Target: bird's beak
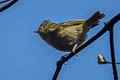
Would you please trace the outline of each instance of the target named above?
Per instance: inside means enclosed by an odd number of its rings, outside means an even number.
[[[39,31],[34,31],[34,33],[39,33]]]

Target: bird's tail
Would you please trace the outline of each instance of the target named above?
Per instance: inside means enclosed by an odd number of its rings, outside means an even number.
[[[105,14],[104,14],[99,11],[95,12],[90,18],[88,18],[86,22],[88,26],[92,26],[93,27],[99,24],[99,20],[103,18],[104,16],[105,18]]]

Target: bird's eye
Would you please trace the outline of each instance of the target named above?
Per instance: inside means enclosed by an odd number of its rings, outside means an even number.
[[[44,28],[45,26],[44,25],[40,26]]]

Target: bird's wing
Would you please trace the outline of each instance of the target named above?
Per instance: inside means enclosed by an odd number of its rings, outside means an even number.
[[[67,22],[59,23],[60,24],[64,26],[70,26],[79,25],[85,22],[87,20],[85,19],[79,19],[77,20],[72,20]]]
[[[79,19],[77,20],[73,20],[66,22],[55,24],[54,23],[51,27],[50,25],[49,31],[51,32],[54,32],[60,29],[67,27],[73,27],[73,26],[82,24],[87,20],[85,19]]]

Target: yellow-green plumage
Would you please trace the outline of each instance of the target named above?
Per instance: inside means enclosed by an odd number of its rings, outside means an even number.
[[[72,49],[76,44],[81,45],[86,39],[87,32],[93,27],[97,25],[98,25],[99,20],[105,16],[99,12],[96,12],[93,16],[88,19],[82,19],[74,20],[66,22],[60,23],[57,24],[52,22],[49,20],[47,20],[43,21],[43,22],[40,26],[37,32],[37,33],[41,34],[40,35],[48,44],[61,51],[72,51]]]

